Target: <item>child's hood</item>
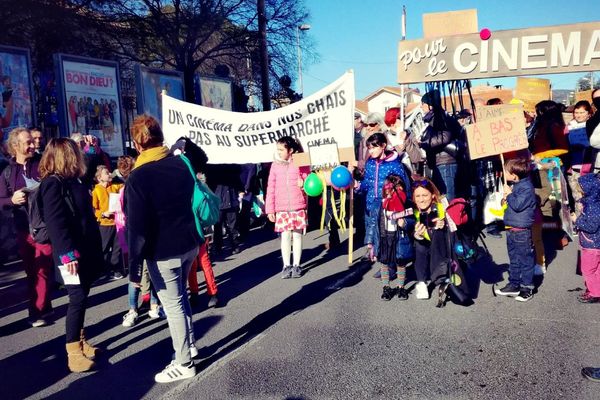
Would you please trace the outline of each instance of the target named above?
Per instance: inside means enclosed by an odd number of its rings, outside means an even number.
[[[277,153],[277,151],[274,155],[274,162],[278,164],[285,165],[291,164],[292,158],[291,156],[288,160],[285,160],[281,159]]]
[[[398,153],[395,151],[391,151],[390,154],[385,157],[382,161],[383,162],[390,162],[397,161],[399,157]]]
[[[600,177],[596,174],[587,174],[580,177],[578,181],[584,194],[587,198],[592,199],[600,200]]]

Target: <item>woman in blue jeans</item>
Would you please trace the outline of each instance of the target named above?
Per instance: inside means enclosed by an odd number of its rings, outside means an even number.
[[[163,145],[164,138],[160,125],[156,119],[146,114],[135,118],[132,128],[132,136],[136,148],[140,153],[133,170],[128,179],[125,191],[125,209],[128,225],[128,236],[130,271],[130,280],[137,283],[141,281],[142,263],[146,260],[151,280],[165,311],[175,353],[174,359],[159,373],[154,376],[157,383],[166,383],[193,377],[196,372],[192,358],[197,355],[194,340],[191,309],[187,295],[186,283],[191,265],[198,252],[201,240],[196,227],[191,205],[194,188],[194,179],[187,166],[181,158],[170,154],[168,148]]]

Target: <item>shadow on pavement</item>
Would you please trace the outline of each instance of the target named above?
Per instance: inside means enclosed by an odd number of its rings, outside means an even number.
[[[126,330],[102,342],[94,342],[93,337],[95,333],[113,328],[120,323],[122,312],[106,318],[87,329],[92,343],[105,349],[97,359],[97,367],[95,371],[77,375],[77,379],[64,389],[45,398],[48,399],[135,399],[143,397],[155,384],[153,376],[169,362],[173,351],[170,336],[156,342],[113,364],[108,360],[140,340],[145,340],[167,329],[165,321],[157,322],[153,321],[141,322],[133,328]],[[1,368],[0,377],[2,383],[3,399],[20,399],[34,395],[53,385],[70,374],[68,370],[63,335],[3,360],[10,368]],[[194,325],[197,338],[202,337],[221,320],[222,316],[211,316],[195,321]],[[157,325],[149,330],[136,333],[136,328],[146,327],[148,323]],[[118,341],[130,335],[130,339],[111,348],[110,344]],[[24,377],[30,378],[25,382]]]
[[[307,284],[296,292],[285,299],[279,304],[257,316],[244,326],[210,346],[200,349],[200,356],[204,358],[197,366],[199,371],[203,370],[237,349],[281,320],[297,312],[305,309],[324,300],[338,290],[356,285],[363,279],[364,275],[370,268],[369,264],[358,263],[351,269],[342,271]],[[339,285],[334,288],[330,288],[333,284]]]
[[[88,309],[92,307],[110,302],[117,298],[122,298],[126,299],[127,293],[127,289],[126,280],[121,280],[124,284],[89,296],[87,306]],[[0,337],[12,335],[29,328],[30,327],[26,320],[22,319],[0,327]],[[51,319],[55,321],[65,316],[67,309],[67,303],[54,308],[54,315]],[[14,308],[10,314],[15,313],[27,308],[27,303]],[[56,291],[54,299],[67,295],[65,289],[60,291]]]

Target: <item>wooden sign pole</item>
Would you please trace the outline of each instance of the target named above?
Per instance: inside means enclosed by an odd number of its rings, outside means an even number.
[[[354,249],[353,236],[354,204],[354,190],[353,186],[349,188],[350,192],[349,207],[349,227],[348,250],[348,263],[351,264],[353,263],[353,253]]]
[[[507,181],[506,176],[504,172],[504,168],[505,162],[503,153],[501,153],[500,156],[501,163],[502,169],[503,183],[505,187],[507,185]]]

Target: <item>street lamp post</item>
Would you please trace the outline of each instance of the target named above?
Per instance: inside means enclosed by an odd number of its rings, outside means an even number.
[[[300,44],[300,31],[305,31],[310,29],[312,27],[308,24],[303,24],[298,26],[296,31],[297,35],[297,42],[298,64],[298,76],[300,89],[300,93],[303,97],[303,89],[302,66],[301,49]]]

